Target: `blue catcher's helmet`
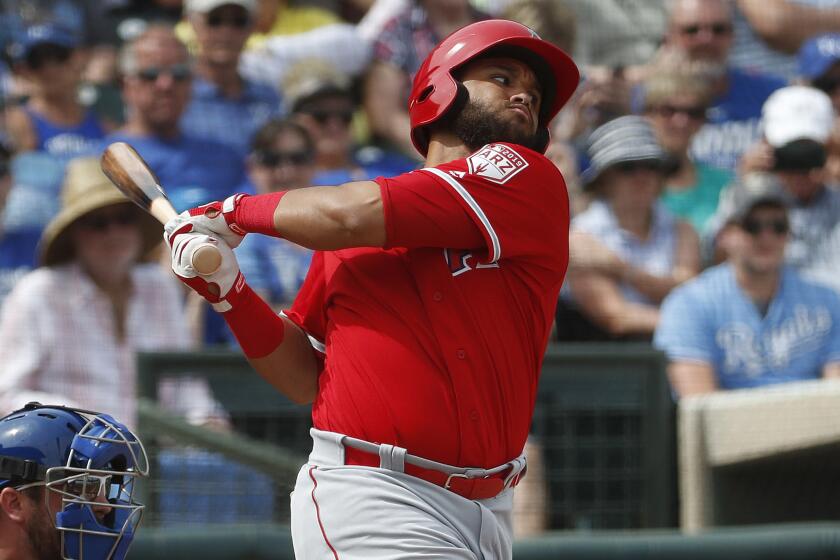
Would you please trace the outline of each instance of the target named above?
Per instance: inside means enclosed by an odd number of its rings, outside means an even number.
[[[49,512],[50,496],[57,494],[61,499],[61,507],[52,521],[60,533],[62,557],[67,560],[123,560],[141,519],[144,506],[133,500],[135,478],[148,475],[148,460],[142,443],[128,428],[107,415],[83,410],[32,403],[0,419],[0,489],[11,486],[19,490],[39,486],[46,486],[45,499]]]

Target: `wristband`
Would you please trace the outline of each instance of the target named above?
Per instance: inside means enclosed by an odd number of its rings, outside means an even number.
[[[232,307],[222,315],[235,336],[247,358],[262,358],[274,351],[282,342],[284,338],[285,325],[283,319],[245,283],[243,287],[234,297],[228,299]]]
[[[279,191],[259,195],[241,196],[236,202],[232,218],[233,223],[246,232],[258,233],[281,238],[274,225],[274,215],[281,198],[289,191]]]

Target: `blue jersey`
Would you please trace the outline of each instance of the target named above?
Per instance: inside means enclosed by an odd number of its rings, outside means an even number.
[[[157,176],[176,210],[180,212],[216,200],[221,200],[234,193],[236,189],[244,180],[244,162],[242,157],[232,148],[213,141],[200,139],[183,134],[172,140],[167,140],[151,137],[132,136],[121,133],[114,133],[107,138],[108,142],[123,141],[131,144],[146,161]]]
[[[761,138],[760,124],[762,107],[767,98],[776,90],[786,85],[784,81],[778,78],[759,74],[748,73],[742,70],[730,68],[728,74],[729,88],[723,96],[714,100],[708,114],[708,121],[694,137],[691,147],[691,154],[694,160],[719,168],[734,170],[737,166],[742,154],[757,141]]]
[[[86,111],[84,119],[77,125],[67,126],[54,124],[38,113],[28,108],[24,108],[31,121],[37,137],[37,142],[35,150],[42,151],[66,161],[75,157],[90,155],[94,154],[105,133],[96,116],[90,109]]]
[[[819,378],[825,365],[840,360],[840,296],[828,287],[805,280],[792,267],[784,269],[779,287],[765,315],[761,315],[753,302],[736,283],[733,268],[728,264],[721,264],[708,270],[696,278],[675,289],[662,303],[660,321],[654,337],[654,345],[664,351],[672,361],[706,362],[714,368],[720,388],[727,389],[753,387],[785,382]]]

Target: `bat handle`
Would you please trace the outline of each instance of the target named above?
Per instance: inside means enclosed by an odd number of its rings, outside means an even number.
[[[192,256],[191,264],[196,271],[202,275],[209,275],[214,273],[221,267],[221,255],[218,249],[214,244],[206,243],[196,248]]]

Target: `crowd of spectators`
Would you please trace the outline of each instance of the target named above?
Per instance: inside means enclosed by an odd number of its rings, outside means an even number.
[[[573,54],[583,70],[579,90],[555,122],[548,155],[564,172],[573,210],[569,273],[557,312],[556,340],[651,340],[679,364],[674,383],[683,388],[687,370],[711,389],[813,377],[831,369],[836,353],[813,349],[813,331],[786,327],[782,311],[836,324],[840,319],[832,294],[840,288],[840,129],[840,0],[639,0],[634,2],[565,0],[65,0],[0,2],[0,87],[3,114],[0,153],[0,403],[11,393],[69,386],[48,381],[61,370],[92,387],[102,384],[92,373],[116,372],[108,381],[133,387],[131,351],[233,343],[218,316],[176,290],[172,277],[158,270],[159,248],[145,233],[145,220],[123,202],[85,194],[79,189],[104,186],[92,163],[110,141],[128,141],[147,160],[179,211],[238,192],[265,192],[400,174],[421,164],[410,142],[406,98],[417,65],[441,38],[465,24],[490,17],[517,19]],[[306,273],[311,253],[285,242],[256,237],[237,250],[248,280],[279,309],[290,303]],[[740,298],[754,325],[750,343],[767,368],[738,371],[720,341],[728,336],[737,347],[732,319],[716,314],[713,322],[691,314],[715,314],[698,298],[720,285]],[[756,183],[777,185],[785,201],[744,210],[744,194]],[[132,403],[89,401],[67,391],[67,401],[133,418]],[[758,259],[770,285],[757,300],[749,286]],[[83,359],[61,354],[74,345],[100,349]],[[156,317],[162,294],[172,300],[168,317]],[[798,347],[823,359],[798,360]],[[132,248],[117,256],[110,244]],[[111,266],[96,265],[97,250]],[[158,296],[142,295],[151,282]],[[103,309],[104,319],[94,319],[93,309]],[[69,339],[49,329],[71,330]]]

